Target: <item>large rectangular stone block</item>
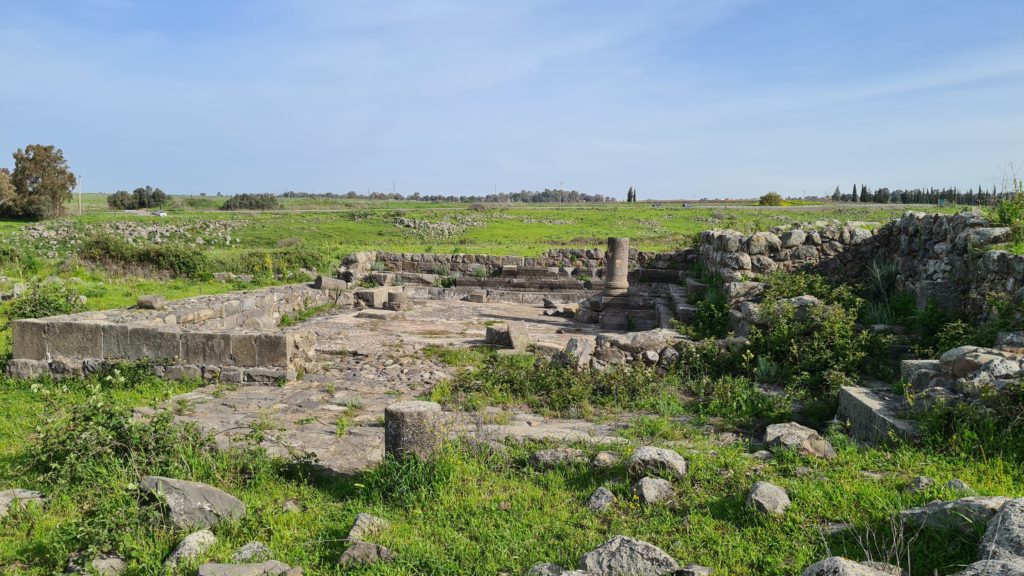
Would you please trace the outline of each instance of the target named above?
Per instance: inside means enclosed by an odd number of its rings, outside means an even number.
[[[185,362],[191,364],[230,364],[229,358],[231,346],[229,334],[223,333],[195,332],[184,332],[182,336],[182,357]]]
[[[68,322],[49,322],[46,329],[46,336],[47,350],[50,355],[71,358],[102,358],[102,330],[99,324]]]
[[[129,330],[130,350],[130,359],[148,359],[156,361],[178,359],[182,356],[181,332],[177,330],[139,327],[134,327]]]
[[[258,362],[260,366],[287,367],[289,364],[292,341],[291,336],[286,334],[259,334],[256,339]]]
[[[102,353],[101,358],[108,359],[128,359],[132,358],[132,348],[130,336],[131,328],[128,324],[101,324],[102,340]]]
[[[257,334],[249,333],[235,333],[230,335],[230,363],[236,366],[243,367],[252,367],[259,366],[257,339]]]
[[[13,358],[17,359],[38,360],[44,360],[47,354],[45,335],[46,321],[32,319],[16,320],[12,325]]]

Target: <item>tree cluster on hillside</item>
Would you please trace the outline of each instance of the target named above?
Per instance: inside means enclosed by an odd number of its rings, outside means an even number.
[[[220,208],[224,210],[271,210],[281,207],[278,198],[273,194],[265,193],[263,194],[241,194],[229,197]]]
[[[39,220],[61,216],[64,212],[64,205],[72,199],[72,191],[77,184],[77,179],[70,170],[61,150],[51,145],[30,145],[13,153],[14,163],[13,172],[0,167],[0,215],[11,217],[19,217]]]
[[[882,203],[901,204],[937,204],[942,203],[966,205],[993,205],[1002,200],[1012,197],[1014,192],[1010,190],[999,191],[995,186],[988,189],[982,186],[964,191],[956,187],[948,188],[930,188],[900,189],[891,190],[886,187],[872,189],[863,184],[859,186],[854,184],[850,193],[844,194],[837,185],[830,199],[837,202]]]
[[[599,194],[592,195],[572,190],[546,189],[542,191],[532,191],[522,190],[518,192],[505,192],[480,196],[476,195],[422,195],[418,192],[408,196],[398,193],[391,193],[373,192],[369,194],[359,194],[353,190],[345,194],[329,193],[312,193],[289,191],[281,195],[287,198],[313,198],[367,200],[406,200],[430,202],[499,203],[591,203],[615,202],[616,199]]]
[[[168,199],[166,194],[160,189],[148,186],[137,188],[132,193],[122,190],[118,191],[106,198],[108,206],[113,209],[127,210],[151,208],[158,207],[164,205]]]

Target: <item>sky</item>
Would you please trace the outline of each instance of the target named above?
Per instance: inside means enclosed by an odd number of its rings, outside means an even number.
[[[168,2],[122,0],[0,1],[0,42],[4,72],[0,78],[0,166],[13,167],[10,153],[31,143],[52,144],[62,149],[86,192],[109,192],[152,184],[172,194],[371,191],[455,195],[561,188],[622,198],[632,185],[641,199],[755,197],[772,190],[790,196],[831,193],[834,187],[991,187],[1024,161],[1024,5],[1021,0],[671,0],[179,0]]]

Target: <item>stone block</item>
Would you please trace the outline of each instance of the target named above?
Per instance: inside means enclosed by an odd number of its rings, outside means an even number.
[[[61,356],[69,358],[102,358],[102,331],[100,325],[75,322],[50,322],[46,329],[46,341],[48,353],[52,356]]]
[[[388,289],[383,287],[379,288],[359,290],[355,292],[356,299],[363,301],[367,306],[375,308],[381,308],[387,302]]]
[[[30,379],[38,377],[48,372],[49,368],[47,361],[14,358],[9,361],[7,367],[7,375],[13,379]]]
[[[259,366],[257,340],[257,334],[249,333],[232,333],[229,335],[230,341],[230,363],[236,366],[245,367],[250,367]]]
[[[292,343],[291,337],[285,334],[259,334],[256,339],[258,365],[266,367],[288,367],[290,358],[290,350]]]
[[[45,321],[34,319],[25,319],[13,321],[12,330],[13,359],[45,360],[47,353],[45,330],[47,325]]]
[[[129,329],[129,339],[131,344],[129,360],[146,359],[157,361],[178,359],[182,356],[181,333],[176,330],[141,327],[134,327]]]
[[[164,367],[163,377],[169,380],[200,380],[202,377],[202,371],[197,365],[171,365]]]
[[[166,300],[163,296],[157,295],[145,295],[139,297],[136,305],[138,309],[155,310],[161,310],[165,308],[166,304]]]
[[[854,386],[844,386],[840,388],[838,418],[849,423],[851,436],[872,443],[886,443],[894,437],[902,439],[912,439],[917,433],[915,426],[910,422],[901,418],[899,414],[902,404],[899,398],[886,398],[865,388]]]
[[[182,336],[182,359],[191,364],[230,364],[231,339],[229,334],[223,333],[195,332],[184,332]]]
[[[126,324],[101,324],[102,340],[102,354],[100,357],[104,359],[128,359],[132,358],[132,346],[130,336],[131,326]]]
[[[487,294],[483,291],[479,292],[475,292],[467,294],[467,301],[474,303],[487,303]]]

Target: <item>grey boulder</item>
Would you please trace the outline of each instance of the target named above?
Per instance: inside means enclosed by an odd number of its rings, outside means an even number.
[[[270,560],[258,563],[238,564],[229,564],[207,563],[200,566],[198,572],[198,576],[281,576],[287,574],[291,568],[287,565],[274,560]]]
[[[594,576],[659,576],[677,571],[680,567],[678,563],[659,548],[646,542],[620,535],[614,537],[601,546],[583,555],[579,562],[578,569]]]
[[[685,477],[687,470],[687,461],[675,451],[651,446],[644,446],[636,449],[627,460],[626,466],[630,475],[638,477],[666,474],[679,478]]]
[[[232,561],[236,563],[240,563],[260,561],[269,559],[271,552],[270,548],[264,543],[257,541],[252,541],[239,548],[232,557]]]
[[[641,502],[645,504],[652,504],[670,501],[674,498],[675,494],[672,484],[668,481],[660,478],[645,477],[637,481],[633,486],[633,490]]]
[[[216,544],[216,536],[210,531],[204,529],[190,534],[183,538],[165,561],[165,565],[172,568],[176,567],[179,563],[192,561],[200,557]]]
[[[841,557],[830,557],[809,566],[802,574],[802,576],[891,576],[889,572],[882,571],[870,566]]]
[[[756,482],[750,492],[746,502],[748,506],[761,513],[777,515],[781,515],[791,506],[791,502],[786,491],[782,488],[773,484],[763,481]]]
[[[1024,564],[1024,497],[1007,501],[988,523],[987,528],[979,548],[981,557],[985,559],[1013,562]]]
[[[939,529],[955,529],[967,531],[973,531],[977,527],[987,523],[999,510],[1008,499],[1004,497],[967,497],[952,501],[933,501],[924,506],[912,508],[901,512],[900,516],[904,523],[912,527]]]
[[[819,458],[830,459],[834,458],[836,454],[834,449],[829,442],[819,435],[817,431],[794,422],[780,424],[772,424],[767,427],[764,440],[773,451],[779,448],[788,448],[797,450],[802,453]]]
[[[15,506],[23,507],[31,503],[42,505],[45,504],[45,499],[42,493],[35,491],[15,488],[15,489],[0,491],[0,518],[7,516],[11,509]]]
[[[379,545],[366,542],[357,541],[344,552],[339,559],[339,565],[369,565],[395,561],[395,554],[389,549]]]
[[[387,521],[378,517],[365,513],[359,513],[356,518],[352,527],[349,532],[348,537],[349,540],[364,540],[388,529],[390,525]]]
[[[604,487],[600,487],[589,497],[587,506],[590,511],[597,512],[602,512],[608,509],[613,503],[615,499],[613,493]]]
[[[156,498],[167,506],[167,519],[175,526],[182,529],[199,527],[206,528],[212,527],[224,520],[235,520],[243,518],[246,513],[246,505],[230,494],[208,485],[200,483],[155,476],[146,476],[141,479],[140,486],[142,491]]]

